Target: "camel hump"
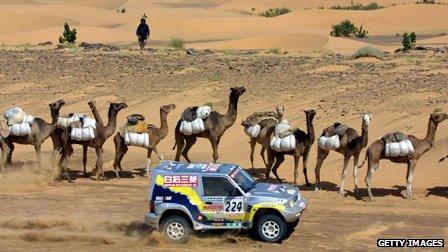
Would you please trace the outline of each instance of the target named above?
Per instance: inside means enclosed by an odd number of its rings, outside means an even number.
[[[409,140],[408,139],[407,135],[401,132],[397,131],[395,132],[389,133],[385,135],[381,138],[385,143],[400,142],[407,140]]]

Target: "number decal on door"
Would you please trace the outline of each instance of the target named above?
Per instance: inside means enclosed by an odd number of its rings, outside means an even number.
[[[231,200],[233,201],[226,202],[225,212],[242,212],[243,208],[243,202],[241,200],[237,199],[235,200]]]

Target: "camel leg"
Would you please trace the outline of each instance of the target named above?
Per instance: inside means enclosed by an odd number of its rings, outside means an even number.
[[[180,132],[176,131],[175,139],[176,143],[176,148],[177,146],[176,152],[175,161],[179,161],[180,159],[181,154],[185,146],[185,141],[183,137],[182,137]]]
[[[1,142],[0,145],[0,149],[2,152],[1,158],[0,169],[1,174],[4,174],[5,170],[4,171],[5,167],[5,160],[7,159],[8,147],[4,142]]]
[[[67,151],[63,151],[59,163],[58,175],[58,179],[62,180],[64,175],[67,178],[68,182],[72,182],[71,181],[68,171],[68,168],[69,158],[71,154]]]
[[[195,143],[197,140],[197,138],[195,137],[189,137],[185,138],[185,140],[186,143],[185,146],[182,151],[181,153],[182,155],[188,163],[192,163],[191,162],[188,156],[188,153],[191,148]]]
[[[11,142],[9,142],[7,143],[9,150],[7,153],[6,163],[9,164],[13,163],[12,162],[12,155],[15,148],[13,143]]]
[[[34,147],[35,149],[37,161],[39,169],[43,168],[42,167],[41,160],[41,146],[40,144],[36,144]]]
[[[328,155],[329,153],[330,152],[321,148],[318,148],[317,160],[315,168],[315,182],[316,180],[315,186],[315,190],[319,190],[321,189],[320,170],[324,161]]]
[[[284,155],[280,155],[276,157],[276,161],[273,167],[272,166],[272,171],[274,175],[275,175],[279,182],[280,183],[282,183],[282,181],[279,177],[277,173],[277,170],[279,167],[284,161],[285,160]]]
[[[118,170],[122,171],[121,163],[122,159],[128,150],[128,148],[126,144],[124,143],[123,139],[119,133],[117,133],[114,138],[115,148],[115,153],[114,162],[113,166],[116,174],[116,177],[119,178],[119,175]]]
[[[303,171],[305,178],[306,186],[311,186],[311,184],[308,179],[307,172],[307,165],[309,153],[309,150],[305,152],[303,156]]]
[[[256,140],[253,138],[251,138],[250,141],[250,150],[251,150],[250,154],[250,158],[252,169],[254,169],[254,153],[256,144]]]
[[[294,179],[293,184],[295,185],[297,181],[298,173],[298,167],[300,159],[300,155],[296,155],[292,156],[294,157]]]
[[[263,145],[260,152],[260,154],[261,156],[265,166],[267,166],[267,164],[264,154],[266,149]]]
[[[354,188],[354,192],[356,193],[358,189],[358,164],[360,153],[359,151],[359,153],[355,153],[353,159],[353,172]]]
[[[416,163],[415,161],[411,160],[408,161],[407,175],[407,179],[406,194],[406,198],[409,199],[413,199],[412,189],[412,185],[413,173],[415,169]]]
[[[148,177],[149,177],[150,169],[151,158],[152,152],[153,150],[150,148],[148,148],[146,162],[146,172],[145,176]]]
[[[347,172],[347,167],[349,162],[350,156],[346,155],[344,155],[343,168],[342,166],[341,182],[339,192],[340,195],[344,195],[344,184]]]
[[[99,179],[100,179],[100,175],[104,180],[106,179],[103,168],[103,160],[102,155],[103,151],[102,148],[95,148],[97,157],[96,167],[97,169],[97,173],[96,178]]]
[[[269,182],[270,173],[275,163],[275,158],[270,150],[268,150],[268,161],[266,166],[265,179],[266,183]]]
[[[219,159],[218,147],[219,143],[219,139],[210,139],[211,145],[212,145],[213,153],[213,163],[217,163],[218,157]]]
[[[379,164],[377,163],[373,163],[369,158],[368,163],[368,170],[366,175],[365,182],[366,184],[369,197],[371,202],[375,201],[375,199],[371,191],[371,182],[374,171],[377,169]]]
[[[86,164],[87,166],[87,155],[88,147],[87,145],[83,145],[83,155],[82,159],[83,165],[83,172],[85,177],[87,177]]]

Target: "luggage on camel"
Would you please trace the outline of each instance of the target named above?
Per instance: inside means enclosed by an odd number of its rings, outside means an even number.
[[[68,128],[71,123],[80,121],[81,118],[85,118],[88,117],[84,114],[75,113],[71,113],[67,116],[64,116],[58,117],[57,122],[56,124],[58,128],[62,128],[63,129]],[[96,129],[96,124],[95,127]]]
[[[256,138],[260,132],[261,128],[265,127],[269,122],[274,122],[272,123],[278,124],[279,122],[279,118],[284,114],[280,114],[277,110],[277,112],[271,111],[267,111],[265,112],[256,112],[247,117],[241,124],[244,128],[245,133],[250,137],[252,138]]]
[[[205,126],[203,120],[207,119],[211,112],[211,108],[208,106],[201,106],[197,107],[190,107],[184,110],[184,111],[181,116],[180,132],[187,136],[197,134],[202,132],[205,131]]]
[[[149,133],[142,133],[126,132],[124,137],[125,143],[126,145],[142,147],[148,148],[150,145]]]
[[[270,144],[271,149],[272,149],[278,152],[287,152],[293,150],[296,146],[296,141],[294,133],[297,129],[296,128],[292,128],[286,120],[283,120],[282,122],[277,125],[276,126],[274,132],[274,137],[271,139]]]
[[[248,127],[245,127],[244,130],[247,135],[252,138],[256,138],[258,135],[261,129],[261,126],[258,124],[256,124],[256,125]]]
[[[323,134],[319,137],[318,142],[318,146],[323,149],[328,150],[337,150],[340,146],[340,140],[346,133],[348,129],[349,128],[345,125],[340,123],[335,123],[334,125],[329,127],[324,130]]]
[[[404,133],[400,132],[392,132],[394,133],[389,133],[382,137],[381,139],[384,141],[385,145],[385,156],[390,157],[400,157],[412,155],[414,154],[414,148],[411,141],[408,138]]]
[[[14,107],[6,111],[4,115],[7,120],[7,122],[10,134],[14,136],[26,136],[31,134],[31,125],[34,121],[34,116],[28,114],[24,112],[21,108],[17,107]]]
[[[88,141],[95,138],[96,120],[88,117],[81,117],[80,116],[79,121],[75,121],[69,124],[71,128],[70,136],[72,140],[81,141]]]
[[[140,121],[145,121],[145,117],[143,115],[139,114],[132,114],[127,117],[128,124],[130,125],[134,125],[138,123]]]

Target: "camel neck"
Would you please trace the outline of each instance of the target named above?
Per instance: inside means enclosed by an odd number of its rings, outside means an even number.
[[[168,132],[167,115],[166,111],[160,110],[160,134],[161,138],[165,138],[163,137],[167,136]]]
[[[424,140],[425,140],[431,145],[430,147],[434,145],[435,137],[436,132],[437,128],[438,125],[434,122],[433,122],[430,117],[428,124],[427,134],[426,135]]]
[[[54,109],[50,109],[52,119],[51,124],[51,125],[55,125],[59,116],[59,109],[53,110]]]
[[[109,108],[108,115],[108,123],[105,129],[105,135],[108,136],[112,135],[115,131],[116,127],[117,116],[117,112],[115,111],[111,108]]]
[[[224,126],[229,127],[235,122],[237,114],[237,108],[239,97],[239,96],[232,94],[230,94],[229,101],[228,109],[226,114],[225,117],[227,119],[224,123]]]
[[[311,116],[307,116],[306,120],[307,126],[307,133],[309,137],[311,145],[313,142],[314,144],[315,139],[315,135],[313,123],[311,118],[309,117]]]
[[[365,125],[363,122],[362,127],[362,135],[361,133],[362,145],[364,147],[366,147],[368,143],[368,125]]]

